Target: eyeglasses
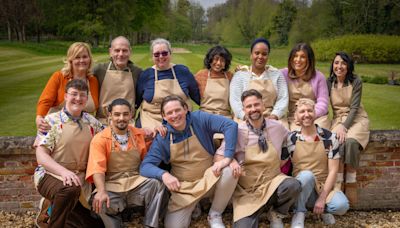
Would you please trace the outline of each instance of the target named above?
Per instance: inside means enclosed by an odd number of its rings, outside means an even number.
[[[85,93],[66,93],[72,96],[73,98],[77,98],[79,96],[81,98],[86,98],[89,96]]]
[[[153,56],[156,58],[160,57],[160,55],[164,57],[168,56],[169,52],[167,51],[161,51],[163,52],[159,52],[153,53]]]

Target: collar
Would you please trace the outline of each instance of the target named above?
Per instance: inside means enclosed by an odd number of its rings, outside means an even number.
[[[323,140],[325,137],[324,131],[323,131],[321,127],[320,127],[316,124],[315,124],[317,132],[317,135],[320,140]],[[296,131],[296,137],[301,141],[305,141],[304,137],[301,133],[301,128],[300,130]]]

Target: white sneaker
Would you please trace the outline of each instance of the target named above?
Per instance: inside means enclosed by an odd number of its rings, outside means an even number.
[[[303,212],[298,212],[293,215],[291,224],[291,228],[304,228],[305,213]]]
[[[267,215],[267,217],[270,222],[270,227],[273,228],[284,228],[284,226],[282,220],[282,219],[284,216],[276,212],[271,208],[268,212]]]
[[[209,225],[210,228],[225,228],[225,226],[222,220],[222,215],[216,215],[210,216],[210,214],[207,218]]]
[[[325,213],[321,215],[323,221],[325,225],[331,225],[336,223],[334,222],[336,222],[334,217],[333,215],[328,213]]]

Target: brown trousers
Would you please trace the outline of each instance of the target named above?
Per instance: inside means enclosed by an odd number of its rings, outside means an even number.
[[[38,190],[41,195],[47,199],[51,201],[53,206],[49,224],[49,227],[80,227],[105,227],[102,223],[101,219],[96,219],[92,217],[89,210],[83,207],[79,201],[80,192],[81,190],[80,186],[63,186],[63,182],[50,175],[46,174],[45,175],[38,185]]]

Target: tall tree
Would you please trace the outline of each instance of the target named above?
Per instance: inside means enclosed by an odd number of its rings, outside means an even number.
[[[279,45],[287,45],[288,43],[288,38],[291,27],[297,11],[295,6],[292,0],[283,0],[283,2],[279,4],[279,6],[276,14],[273,19],[273,29],[276,33],[278,38],[277,39],[278,46]]]

